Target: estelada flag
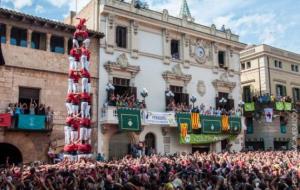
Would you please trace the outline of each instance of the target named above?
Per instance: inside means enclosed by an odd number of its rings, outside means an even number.
[[[197,129],[201,128],[200,119],[200,114],[196,112],[192,112],[191,115],[192,130],[193,129]]]
[[[228,131],[230,127],[229,124],[229,117],[226,115],[222,115],[221,119],[222,121],[222,130],[224,131]]]
[[[187,135],[188,129],[188,124],[186,123],[181,123],[180,125],[181,135],[184,139]]]
[[[0,114],[0,127],[10,127],[11,125],[11,116],[8,112],[8,114]]]

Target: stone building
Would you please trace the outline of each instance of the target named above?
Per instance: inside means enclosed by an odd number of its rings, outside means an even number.
[[[290,97],[293,103],[296,103],[300,101],[300,55],[295,53],[273,47],[268,45],[263,44],[261,45],[248,47],[240,53],[241,59],[241,83],[243,94],[243,100],[246,102],[251,100],[254,96],[261,96],[267,94],[276,97],[282,97],[286,96]],[[300,130],[293,129],[291,119],[291,115],[286,118],[289,121],[285,131],[281,131],[280,123],[283,117],[277,115],[272,123],[266,123],[263,119],[258,121],[254,120],[252,132],[246,135],[246,146],[250,146],[253,148],[263,148],[265,149],[270,148],[279,149],[283,147],[291,148],[291,143],[293,136],[293,131],[299,134]]]
[[[174,99],[176,103],[189,105],[191,96],[197,97],[196,105],[205,104],[206,108],[219,106],[219,99],[226,98],[226,106],[237,110],[240,99],[240,63],[239,52],[246,46],[239,42],[239,37],[231,32],[230,29],[218,30],[215,25],[209,27],[196,23],[190,13],[187,3],[183,0],[180,16],[176,17],[169,15],[168,10],[164,9],[162,13],[145,8],[136,1],[127,2],[115,0],[109,0],[103,1],[93,0],[77,14],[81,17],[89,18],[87,25],[90,29],[96,30],[104,33],[106,37],[101,40],[100,49],[100,63],[99,70],[100,74],[99,91],[99,112],[102,116],[99,120],[98,151],[104,154],[106,158],[125,155],[128,151],[128,145],[141,141],[160,153],[190,152],[198,150],[211,151],[220,151],[225,148],[226,142],[232,144],[232,149],[240,150],[243,145],[243,131],[235,140],[231,140],[226,137],[218,139],[218,135],[210,135],[210,140],[194,144],[183,144],[179,142],[179,130],[175,127],[148,124],[142,117],[142,129],[138,132],[124,132],[118,128],[117,108],[113,106],[107,106],[108,94],[105,90],[108,84],[115,86],[114,94],[120,92],[126,88],[130,94],[139,99],[143,99],[140,93],[145,87],[149,92],[149,96],[145,98],[147,106],[146,112],[153,111],[165,114],[168,100],[166,93],[171,91],[175,93]],[[74,24],[75,18],[72,12],[69,17],[65,19],[66,24]],[[204,135],[200,135],[199,139],[203,139]]]
[[[38,160],[43,160],[47,159],[47,152],[50,143],[53,147],[63,145],[64,139],[63,127],[66,117],[65,98],[67,89],[68,67],[69,63],[68,58],[68,53],[72,45],[72,35],[75,30],[74,26],[55,21],[0,8],[0,29],[1,47],[4,60],[0,67],[0,113],[5,113],[9,103],[28,103],[31,99],[35,100],[37,104],[44,104],[54,112],[53,120],[52,124],[43,129],[32,130],[21,129],[14,126],[7,128],[0,128],[0,149],[5,151],[8,155],[1,155],[1,162],[3,162],[4,157],[9,156],[9,151],[20,157],[11,159],[27,162]],[[97,91],[99,75],[98,71],[99,55],[99,40],[103,35],[99,32],[89,31],[91,40],[91,60],[92,92],[93,96],[92,103],[92,120],[94,124],[98,122],[97,112],[98,100],[98,91]]]

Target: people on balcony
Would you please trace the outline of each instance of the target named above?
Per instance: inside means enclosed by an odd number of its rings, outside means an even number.
[[[109,106],[123,107],[134,108],[145,109],[146,107],[145,101],[144,100],[140,101],[134,97],[136,96],[134,95],[130,95],[127,93],[126,93],[123,95],[122,95],[111,93],[109,97],[109,99],[107,103],[105,103]]]

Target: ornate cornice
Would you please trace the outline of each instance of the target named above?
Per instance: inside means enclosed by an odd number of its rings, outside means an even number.
[[[213,81],[212,82],[213,86],[215,87],[217,91],[226,90],[226,92],[231,93],[236,86],[236,82],[230,82],[228,76],[229,74],[226,72],[224,72],[224,73],[220,75],[220,79],[216,79]]]
[[[183,74],[182,70],[181,72],[180,64],[175,65],[172,69],[172,71],[167,71],[163,72],[162,76],[165,80],[167,83],[171,80],[174,80],[181,81],[185,84],[187,84],[191,81],[192,77],[191,75],[187,74]]]

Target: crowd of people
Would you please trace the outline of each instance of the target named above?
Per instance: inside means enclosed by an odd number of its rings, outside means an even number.
[[[300,187],[300,153],[296,151],[266,151],[264,152],[251,152],[231,153],[227,152],[215,154],[216,153],[201,153],[187,154],[183,153],[169,156],[155,155],[134,158],[130,156],[126,156],[122,159],[108,162],[100,162],[83,159],[78,162],[71,162],[66,159],[54,165],[42,164],[37,163],[30,166],[28,165],[22,167],[11,165],[7,165],[0,169],[1,174],[0,179],[0,189],[39,189],[96,190],[179,190],[252,190],[298,190]]]
[[[288,96],[275,96],[272,94],[267,93],[259,96],[255,96],[257,95],[253,96],[250,100],[247,101],[252,101],[258,103],[272,103],[280,101],[285,102],[292,102],[292,98]]]
[[[127,93],[123,94],[125,95],[114,94],[116,93],[111,93],[108,100],[107,105],[110,106],[122,107],[133,108],[145,109],[146,107],[145,101],[144,100],[140,101],[137,99],[136,98],[134,94],[130,95]]]
[[[31,99],[32,100],[28,103],[21,103],[23,102],[15,103],[9,103],[7,109],[6,108],[6,113],[8,113],[11,115],[12,121],[12,125],[13,127],[17,127],[18,123],[18,118],[20,114],[39,115],[44,115],[46,120],[45,121],[48,127],[52,126],[54,113],[50,106],[46,106],[45,104],[37,104],[36,101]]]
[[[237,108],[236,111],[233,107],[232,109],[228,111],[224,108],[219,107],[215,108],[211,106],[207,109],[203,103],[199,106],[194,106],[194,107],[191,105],[188,106],[184,103],[177,103],[177,105],[173,99],[168,105],[166,110],[168,111],[183,112],[198,112],[202,115],[217,116],[225,115],[232,116],[240,117],[242,113],[241,108]]]

